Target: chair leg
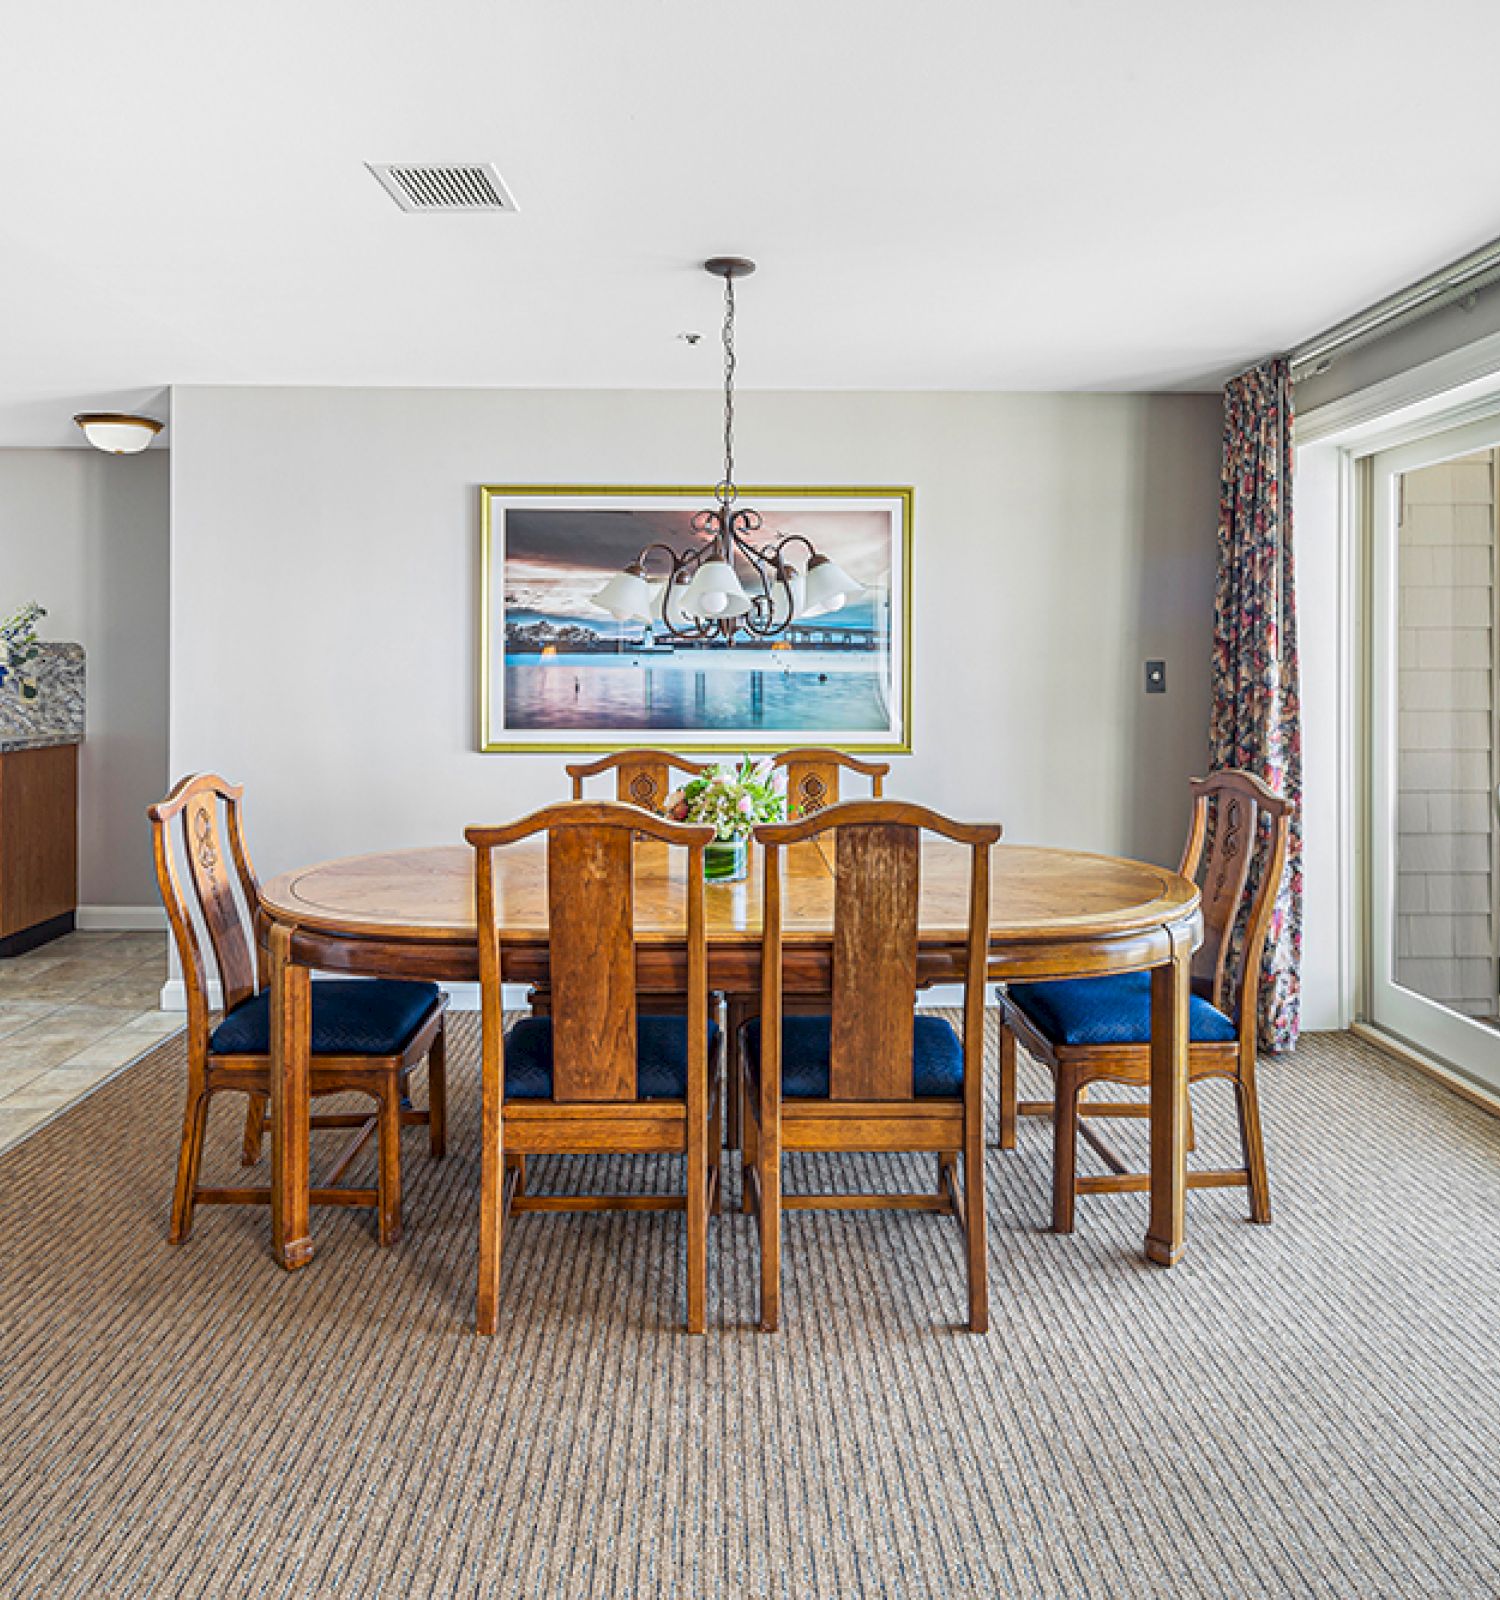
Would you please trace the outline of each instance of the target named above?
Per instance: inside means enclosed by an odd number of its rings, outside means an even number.
[[[247,1095],[248,1100],[242,1146],[241,1165],[247,1167],[254,1166],[260,1158],[270,1097],[257,1093]]]
[[[738,1039],[738,1030],[743,1018],[743,1005],[734,995],[728,995],[725,1004],[725,1100],[724,1104],[725,1142],[729,1149],[741,1149],[745,1112],[742,1101],[743,1090]]]
[[[1251,1061],[1243,1064],[1235,1080],[1235,1090],[1244,1163],[1250,1192],[1251,1218],[1255,1223],[1268,1224],[1272,1221],[1268,1174],[1261,1125],[1255,1064]]]
[[[727,1148],[734,1150],[742,1147],[745,1112],[743,1104],[743,1090],[738,1052],[732,1049],[726,1062],[725,1107],[725,1143]]]
[[[706,1116],[700,1120],[690,1119],[687,1131],[687,1186],[685,1199],[687,1247],[687,1333],[698,1334],[705,1332],[706,1314],[708,1141],[710,1125]]]
[[[715,1073],[715,1081],[710,1090],[711,1111],[707,1155],[709,1187],[713,1195],[712,1212],[714,1216],[722,1215],[724,1199],[722,1195],[725,1104],[726,1084],[721,1070]]]
[[[757,1167],[760,1187],[759,1229],[761,1252],[760,1327],[765,1333],[779,1330],[781,1273],[781,1225],[782,1219],[780,1153],[774,1142],[774,1135],[767,1137],[767,1130],[759,1129],[759,1155]]]
[[[381,1246],[391,1246],[400,1240],[402,1230],[401,1160],[401,1086],[399,1075],[391,1073],[378,1095],[378,1238]]]
[[[741,1069],[739,1088],[742,1107],[741,1142],[741,1194],[740,1209],[743,1214],[751,1214],[754,1210],[750,1172],[758,1170],[760,1141],[758,1116],[755,1108],[750,1102],[748,1091],[748,1076]]]
[[[481,1135],[482,1171],[476,1326],[477,1334],[489,1336],[497,1332],[505,1217],[505,1197],[507,1162],[503,1147],[503,1108],[498,1083],[492,1082],[487,1068],[483,1085]]]
[[[183,1130],[169,1231],[169,1243],[182,1244],[190,1237],[211,1092],[199,1074],[190,1073],[188,1096],[184,1113]]]
[[[956,1189],[956,1172],[958,1164],[958,1152],[945,1152],[938,1153],[936,1177],[936,1194],[941,1197],[948,1194],[951,1181]]]
[[[429,1126],[429,1149],[432,1159],[442,1159],[446,1154],[447,1136],[446,1030],[442,1026],[435,1037],[429,1052],[427,1066]]]
[[[982,1109],[977,1118],[969,1119],[970,1125],[966,1126],[963,1171],[964,1216],[966,1241],[969,1329],[976,1334],[988,1333],[989,1325],[985,1153],[983,1114]]]
[[[1000,1028],[999,1074],[1000,1125],[999,1132],[999,1148],[1007,1150],[1015,1149],[1017,1141],[1018,1091],[1017,1043],[1014,1033],[1002,1022]]]
[[[1059,1064],[1054,1073],[1054,1142],[1053,1231],[1063,1234],[1072,1233],[1075,1223],[1078,1104],[1083,1087],[1070,1068]]]

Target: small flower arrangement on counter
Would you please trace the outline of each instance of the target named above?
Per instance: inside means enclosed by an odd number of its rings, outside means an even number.
[[[47,613],[41,605],[33,601],[22,606],[0,624],[0,692],[12,685],[21,700],[35,700],[38,694],[38,684],[35,676],[27,670],[41,652],[35,624]]]
[[[745,878],[748,868],[749,836],[757,824],[784,820],[786,813],[784,774],[773,768],[770,757],[755,761],[746,755],[735,765],[715,764],[668,795],[663,805],[663,814],[672,820],[713,824],[717,838],[705,850],[705,878],[721,882]]]

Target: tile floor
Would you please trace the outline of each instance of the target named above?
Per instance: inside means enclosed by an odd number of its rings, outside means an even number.
[[[167,937],[164,932],[76,932],[22,956],[0,960],[0,1151],[55,1116],[184,1025],[183,1015],[158,1010],[160,990],[166,973]]]

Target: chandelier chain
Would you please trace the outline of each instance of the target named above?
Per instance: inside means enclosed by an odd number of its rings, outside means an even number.
[[[733,276],[726,276],[724,280],[725,288],[725,313],[723,331],[725,400],[724,413],[724,479],[720,486],[722,502],[727,506],[738,496],[734,483],[734,382],[737,362],[734,342],[735,322],[735,296]]]

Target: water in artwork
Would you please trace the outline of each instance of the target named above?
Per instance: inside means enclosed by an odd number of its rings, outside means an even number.
[[[505,725],[510,730],[618,729],[623,730],[683,729],[885,733],[891,723],[885,693],[883,652],[759,650],[646,650],[613,654],[508,654],[504,669]]]

